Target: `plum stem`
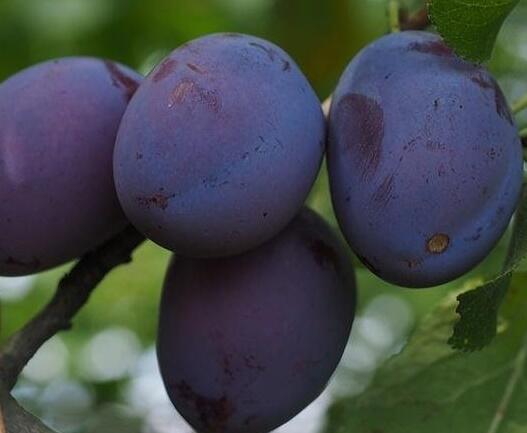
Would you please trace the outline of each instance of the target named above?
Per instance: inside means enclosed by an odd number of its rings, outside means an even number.
[[[331,95],[327,97],[322,104],[322,110],[326,118],[329,118],[329,114],[331,106],[332,96],[333,95]]]
[[[517,114],[522,111],[526,109],[527,109],[527,94],[526,94],[512,104],[511,110],[513,114]]]
[[[401,28],[400,23],[400,16],[399,14],[400,10],[400,6],[398,0],[389,0],[388,8],[389,20],[390,28],[392,33],[400,32]]]

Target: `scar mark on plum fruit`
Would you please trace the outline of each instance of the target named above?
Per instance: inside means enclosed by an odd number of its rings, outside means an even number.
[[[470,77],[470,80],[479,86],[482,90],[492,90],[494,93],[494,100],[497,114],[502,118],[508,121],[512,126],[513,122],[513,118],[508,106],[508,104],[499,86],[495,80],[490,76],[488,80],[480,71],[474,75]]]
[[[409,269],[414,269],[418,267],[422,264],[422,259],[408,259],[404,261]]]
[[[221,105],[220,99],[215,91],[206,89],[197,85],[194,81],[187,79],[182,79],[176,86],[171,94],[170,99],[169,108],[170,108],[188,101],[204,104],[214,112],[219,112]]]
[[[169,76],[177,67],[177,61],[173,59],[167,58],[157,67],[152,78],[154,82],[158,82]]]
[[[493,84],[488,81],[483,77],[481,73],[477,73],[477,74],[470,77],[470,80],[479,86],[480,88],[485,89],[494,89],[494,88]]]
[[[500,88],[496,86],[495,93],[495,98],[496,110],[499,116],[508,121],[511,125],[514,123],[512,115],[509,109],[508,104]]]
[[[7,258],[4,263],[7,265],[19,267],[21,268],[36,269],[40,267],[41,263],[39,259],[35,257],[33,257],[31,261],[26,261],[15,258],[11,256],[7,257]]]
[[[364,95],[353,93],[347,95],[338,103],[336,117],[336,122],[339,127],[337,134],[338,139],[342,141],[355,158],[358,158],[362,173],[362,178],[367,179],[376,171],[380,163],[382,151],[382,144],[384,136],[384,114],[380,105],[373,99]]]
[[[234,376],[234,375],[231,364],[230,357],[228,356],[224,356],[222,361],[223,369],[224,374],[230,379],[232,380]]]
[[[476,241],[480,239],[482,235],[483,229],[483,227],[478,227],[476,233],[469,237],[463,239],[466,241]]]
[[[225,395],[219,398],[214,398],[206,397],[195,392],[190,385],[184,381],[180,381],[177,385],[174,386],[181,398],[191,404],[197,412],[200,421],[203,427],[209,431],[219,433],[225,431],[229,420],[235,411],[232,404]]]
[[[172,93],[171,98],[171,103],[170,107],[176,104],[181,104],[185,99],[189,93],[194,89],[195,83],[189,80],[183,80],[177,85]]]
[[[394,174],[385,177],[383,181],[379,186],[373,195],[373,200],[378,203],[382,206],[386,206],[390,200],[394,187]]]
[[[140,204],[147,207],[147,208],[156,207],[164,210],[168,207],[168,203],[170,199],[175,197],[175,193],[169,196],[162,194],[158,193],[148,197],[138,197],[137,200]]]
[[[199,74],[206,74],[206,71],[198,66],[194,64],[191,63],[187,63],[187,67],[193,71]]]
[[[428,41],[426,42],[415,42],[409,45],[408,49],[411,51],[416,51],[421,53],[430,54],[441,57],[448,57],[453,56],[453,50],[441,41]]]
[[[427,242],[426,248],[429,253],[436,254],[441,254],[446,251],[450,244],[450,239],[448,235],[441,233],[437,233],[430,238]]]
[[[271,61],[274,62],[276,54],[275,50],[271,48],[255,42],[252,42],[248,44],[263,51],[266,53]]]
[[[265,367],[256,362],[256,358],[252,355],[250,355],[244,357],[244,362],[246,367],[250,369],[257,370],[262,372],[265,371]]]
[[[124,95],[126,100],[130,100],[140,84],[133,78],[124,73],[118,65],[113,62],[109,61],[103,61],[106,67],[110,73],[113,85],[119,88],[124,89],[125,93]]]
[[[286,72],[291,70],[291,66],[290,62],[284,59],[282,59],[282,71]]]
[[[136,160],[140,160],[143,159],[143,154],[138,152],[136,154]]]
[[[313,254],[313,256],[316,262],[320,267],[325,268],[331,266],[338,268],[338,256],[335,250],[329,245],[321,239],[316,239],[310,243],[310,248]]]

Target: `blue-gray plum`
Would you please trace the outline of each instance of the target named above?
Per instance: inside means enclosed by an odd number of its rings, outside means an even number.
[[[355,311],[355,281],[350,261],[342,245],[322,219],[311,211],[304,210],[275,238],[254,250],[237,256],[203,259],[175,258],[169,267],[161,303],[158,342],[158,356],[162,377],[171,400],[183,417],[200,433],[262,433],[270,431],[293,417],[321,393],[339,362],[348,339]]]
[[[325,146],[325,123],[318,98],[295,63],[283,50],[267,41],[239,34],[216,34],[189,42],[173,52],[155,68],[138,90],[124,116],[119,132],[114,157],[114,172],[118,196],[125,212],[132,223],[150,239],[179,254],[194,257],[215,257],[236,254],[257,246],[274,236],[290,222],[301,208],[319,170]]]
[[[334,93],[329,123],[328,165],[333,203],[340,225],[352,249],[372,271],[387,281],[407,287],[433,286],[455,279],[470,270],[488,254],[504,232],[518,203],[522,181],[522,151],[517,129],[503,94],[494,78],[483,67],[466,62],[455,55],[438,36],[424,32],[403,32],[383,37],[362,50],[346,69]]]
[[[130,98],[141,80],[139,75],[123,66],[112,62],[91,58],[65,58],[39,64],[18,73],[0,84],[0,274],[9,276],[35,273],[66,262],[92,249],[125,225],[126,219],[119,205],[113,181],[112,166],[113,149],[120,121]]]

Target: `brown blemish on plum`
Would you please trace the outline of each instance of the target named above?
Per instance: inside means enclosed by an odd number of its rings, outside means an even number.
[[[383,181],[379,186],[373,195],[373,200],[378,203],[382,206],[386,206],[390,201],[394,186],[394,174],[385,177]]]
[[[171,58],[167,58],[157,67],[152,78],[154,82],[158,82],[169,76],[177,67],[177,62]]]
[[[30,269],[36,269],[40,267],[41,263],[39,259],[35,257],[33,257],[31,261],[26,261],[14,258],[15,257],[9,256],[4,262],[6,265]]]
[[[220,433],[225,431],[229,420],[235,411],[232,404],[225,395],[219,398],[214,398],[206,397],[195,392],[189,384],[185,381],[181,381],[174,386],[180,397],[192,405],[197,412],[200,422],[204,428],[212,432],[216,432]]]
[[[380,163],[382,151],[382,144],[384,136],[384,114],[382,108],[373,98],[360,94],[353,93],[345,96],[340,100],[337,106],[336,119],[336,123],[340,129],[337,133],[340,138],[345,142],[346,147],[359,162],[361,168],[363,180],[369,178],[377,169]]]
[[[125,91],[124,95],[127,101],[130,100],[140,84],[133,78],[124,73],[118,65],[113,62],[105,60],[104,63],[107,69],[110,73],[113,85],[124,90]]]
[[[176,104],[180,104],[184,101],[187,96],[193,89],[196,84],[192,81],[188,80],[184,80],[179,82],[173,91],[171,95],[171,103],[170,107]]]
[[[206,71],[198,66],[194,64],[191,63],[187,63],[187,67],[193,71],[199,74],[206,74]]]
[[[483,227],[478,227],[478,228],[475,234],[469,237],[464,239],[466,241],[476,241],[480,239],[483,231]]]
[[[495,93],[495,98],[496,110],[499,116],[508,121],[513,126],[514,121],[511,113],[509,109],[508,104],[500,88],[496,84]]]
[[[140,204],[148,208],[155,207],[165,210],[168,206],[168,201],[176,195],[174,194],[169,196],[159,193],[153,195],[149,197],[138,197],[137,200]]]
[[[492,148],[487,152],[487,156],[492,160],[493,160],[497,157],[497,153],[495,149],[493,148]]]
[[[274,62],[276,54],[275,50],[271,48],[255,42],[252,42],[248,44],[263,51],[266,53],[271,61]]]
[[[231,365],[230,358],[229,356],[224,356],[222,362],[223,369],[223,373],[230,379],[233,379],[234,375]]]
[[[470,80],[479,86],[482,90],[492,90],[494,93],[494,100],[497,114],[502,118],[508,121],[512,126],[513,122],[513,118],[508,106],[508,104],[499,86],[495,80],[491,77],[487,80],[481,72],[477,72],[476,74],[471,76]]]
[[[437,233],[430,238],[427,242],[426,248],[429,253],[434,254],[442,254],[448,248],[450,243],[450,239],[448,235],[441,233]]]
[[[494,89],[494,88],[493,84],[486,80],[480,72],[478,72],[478,73],[470,77],[470,80],[476,84],[481,88],[486,90],[489,89]]]
[[[257,370],[262,372],[265,371],[265,367],[259,364],[254,356],[255,355],[244,356],[244,362],[246,367],[250,369]]]
[[[320,267],[325,268],[331,266],[338,268],[338,256],[335,250],[321,239],[317,239],[312,242],[310,246],[313,256],[315,260]]]
[[[435,151],[444,150],[447,148],[446,144],[436,141],[430,139],[426,141],[426,148],[431,151]]]
[[[439,41],[415,42],[409,45],[408,50],[412,51],[416,51],[422,53],[429,54],[441,57],[450,57],[454,54],[453,50],[449,47],[443,42],[438,40]]]
[[[409,259],[404,261],[409,269],[414,269],[418,267],[422,264],[422,260],[420,259]]]
[[[220,99],[215,91],[208,90],[200,86],[190,79],[182,79],[176,86],[171,94],[170,99],[169,108],[170,108],[183,103],[189,100],[193,102],[200,103],[206,105],[214,112],[219,112],[221,105]]]

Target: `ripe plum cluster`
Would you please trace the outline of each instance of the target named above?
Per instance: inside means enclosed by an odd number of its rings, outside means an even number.
[[[66,58],[38,64],[0,83],[0,275],[13,276],[35,273],[63,264],[92,250],[131,223],[148,238],[176,254],[168,268],[161,303],[157,346],[160,369],[168,393],[176,409],[200,433],[265,433],[288,421],[318,396],[334,372],[348,340],[356,308],[356,283],[349,252],[332,228],[321,217],[303,206],[326,154],[335,215],[352,252],[376,275],[396,285],[415,287],[437,286],[465,274],[488,254],[505,231],[519,199],[523,175],[522,148],[517,128],[501,89],[486,69],[460,59],[437,35],[424,32],[404,32],[386,36],[365,47],[346,68],[334,92],[328,120],[313,89],[292,58],[272,42],[241,34],[213,34],[184,44],[164,59],[145,78],[121,64],[96,58]]]

